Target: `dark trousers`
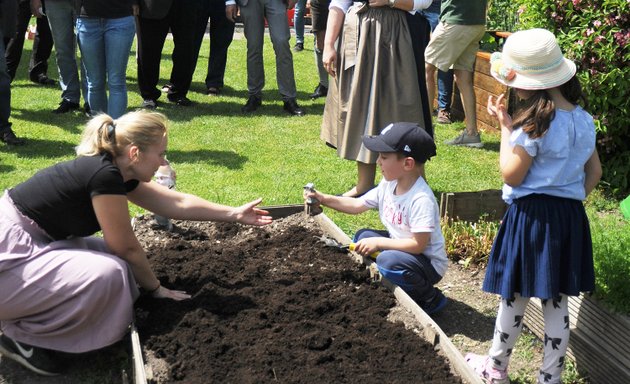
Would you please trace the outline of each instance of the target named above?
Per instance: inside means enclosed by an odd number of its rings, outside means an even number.
[[[224,86],[224,76],[226,68],[228,49],[232,41],[235,27],[235,23],[230,22],[225,15],[225,2],[222,0],[205,0],[198,20],[195,39],[196,48],[193,63],[193,73],[197,62],[199,53],[208,24],[208,18],[210,21],[210,26],[209,30],[210,40],[209,56],[205,81],[206,88],[212,87],[221,88]]]
[[[163,19],[156,20],[139,17],[137,21],[137,45],[138,83],[141,96],[145,99],[157,100],[161,93],[157,88],[159,77],[160,63],[165,40],[170,30],[173,36],[174,48],[172,55],[173,64],[170,81],[173,86],[172,90],[169,94],[169,98],[177,98],[185,96],[189,90],[194,69],[195,49],[195,39],[196,23],[191,21],[197,19],[200,6],[199,0],[175,0],[172,5],[167,16]]]
[[[395,250],[384,250],[377,256],[376,263],[381,275],[400,287],[418,304],[422,305],[431,300],[436,294],[436,289],[434,286],[442,278],[433,267],[429,258],[422,254],[418,255],[414,255],[406,252]],[[383,230],[361,229],[355,235],[353,241],[356,242],[364,238],[379,237],[389,237],[389,233]]]
[[[418,77],[418,84],[420,92],[421,100],[420,100],[423,112],[423,116],[424,128],[427,133],[433,137],[432,114],[432,106],[428,99],[428,93],[426,83],[424,54],[430,38],[431,29],[428,21],[425,16],[418,12],[413,15],[406,12],[407,20],[413,47]]]
[[[31,80],[36,81],[39,75],[46,75],[48,67],[48,60],[51,54],[53,45],[53,41],[47,18],[44,16],[37,19],[37,33],[34,40],[33,48],[29,66],[29,76]],[[12,80],[14,79],[21,59],[25,38],[25,33],[32,15],[29,1],[20,1],[17,14],[17,32],[8,42],[6,46],[5,56],[9,74]]]

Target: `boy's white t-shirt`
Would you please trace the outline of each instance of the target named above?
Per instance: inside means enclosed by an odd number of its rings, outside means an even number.
[[[366,206],[373,209],[378,209],[380,218],[391,238],[398,239],[411,238],[413,233],[429,232],[431,235],[428,243],[422,253],[430,259],[432,265],[442,277],[446,271],[449,262],[445,251],[444,239],[440,225],[439,208],[433,192],[423,178],[419,177],[411,189],[402,195],[395,195],[394,192],[397,185],[397,180],[389,181],[382,179],[378,186],[365,194],[361,198]]]

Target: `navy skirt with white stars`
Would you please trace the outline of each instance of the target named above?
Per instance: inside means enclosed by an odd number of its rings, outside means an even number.
[[[571,296],[576,296],[583,292],[592,292],[595,287],[591,237],[588,219],[582,201],[541,194],[532,194],[513,201],[504,216],[490,254],[483,287],[484,291],[497,294],[506,299],[513,298],[515,293],[519,293],[522,297],[536,297],[542,299],[549,299],[558,297],[560,293]]]

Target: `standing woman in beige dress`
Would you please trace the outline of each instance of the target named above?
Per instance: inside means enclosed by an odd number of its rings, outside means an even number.
[[[416,122],[432,135],[431,118],[424,77],[424,61],[422,43],[428,41],[429,24],[418,11],[427,8],[432,0],[371,0],[362,4],[354,3],[350,0],[331,0],[324,45],[323,62],[328,73],[333,77],[326,102],[320,137],[330,146],[336,148],[339,157],[357,162],[358,176],[356,185],[342,195],[347,196],[360,196],[374,186],[377,154],[366,149],[362,144],[361,137],[365,135],[378,135],[382,128],[393,122]]]

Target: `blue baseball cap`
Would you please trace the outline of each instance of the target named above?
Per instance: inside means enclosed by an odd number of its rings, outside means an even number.
[[[420,163],[425,163],[427,160],[436,155],[436,146],[432,137],[416,123],[406,122],[399,122],[390,124],[382,130],[380,134],[372,136],[368,135],[363,136],[362,141],[366,148],[372,151],[387,153],[397,152],[413,158]]]

